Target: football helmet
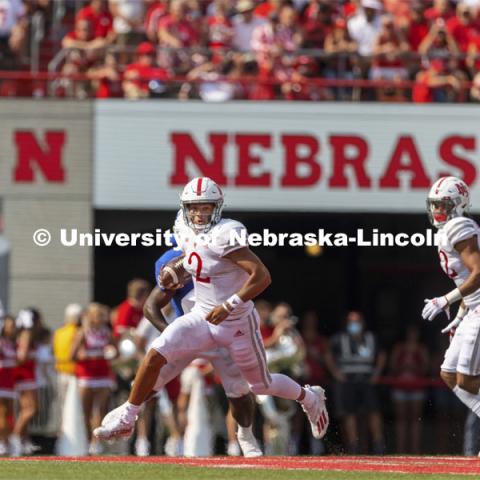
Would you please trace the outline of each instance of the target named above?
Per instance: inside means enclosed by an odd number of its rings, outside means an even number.
[[[469,189],[465,182],[458,178],[451,176],[447,177],[443,177],[436,181],[431,188],[427,198],[427,210],[430,222],[437,228],[442,227],[446,222],[455,217],[464,216],[469,213],[470,205],[470,196]]]
[[[220,221],[223,208],[224,198],[223,192],[217,184],[211,179],[207,177],[197,177],[186,184],[180,196],[183,219],[186,225],[195,230],[201,232],[206,232]],[[207,203],[215,205],[213,211],[208,221],[204,224],[195,224],[189,214],[188,206],[194,204],[202,204]]]

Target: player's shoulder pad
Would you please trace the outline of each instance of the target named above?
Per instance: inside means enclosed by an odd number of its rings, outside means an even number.
[[[214,228],[217,232],[222,233],[227,232],[231,230],[246,230],[246,227],[240,222],[236,220],[230,219],[222,219],[218,224],[214,226]]]
[[[479,234],[479,228],[477,224],[473,219],[466,217],[460,216],[462,217],[456,217],[448,221],[443,228],[443,231],[447,238],[449,243],[454,246],[460,242],[466,240],[475,236]]]
[[[248,233],[246,227],[241,222],[230,219],[222,219],[212,230],[212,241],[214,250],[219,254],[223,256],[237,249],[248,245]]]

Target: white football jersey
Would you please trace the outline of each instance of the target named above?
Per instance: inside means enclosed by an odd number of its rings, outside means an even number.
[[[249,277],[248,273],[224,257],[234,251],[245,246],[235,236],[232,232],[247,238],[246,228],[238,221],[223,218],[219,223],[212,227],[209,232],[197,234],[182,222],[177,221],[175,228],[178,244],[185,254],[185,258],[183,264],[186,270],[191,273],[194,282],[195,304],[193,310],[199,311],[205,315],[239,291]],[[233,319],[242,317],[250,312],[253,307],[253,301],[248,301],[236,308],[229,318]]]
[[[441,267],[448,276],[454,281],[458,288],[463,284],[470,274],[470,270],[464,264],[459,253],[454,247],[460,242],[476,236],[479,243],[480,233],[480,228],[474,220],[466,217],[455,217],[447,222],[439,231],[439,244],[438,249]],[[466,306],[472,310],[480,304],[480,289],[464,297],[463,300]]]

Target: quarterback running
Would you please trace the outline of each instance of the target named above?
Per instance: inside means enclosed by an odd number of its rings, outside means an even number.
[[[193,277],[195,302],[191,311],[170,324],[154,342],[139,368],[128,400],[124,405],[107,415],[95,433],[100,438],[108,439],[131,434],[141,406],[155,386],[160,372],[166,365],[217,347],[226,348],[254,394],[271,395],[297,401],[301,404],[309,419],[314,437],[321,438],[325,435],[329,422],[324,391],[320,386],[302,387],[288,376],[281,374],[271,374],[267,368],[265,352],[259,329],[259,318],[252,301],[270,285],[271,279],[268,270],[257,256],[237,239],[246,237],[246,228],[239,222],[228,219],[222,219],[223,193],[218,185],[208,177],[192,179],[185,187],[181,195],[182,214],[177,220],[175,227],[177,242],[184,254],[183,266]],[[181,288],[182,285],[166,284],[165,289]]]
[[[208,360],[213,366],[220,379],[229,402],[230,409],[233,417],[238,424],[237,439],[242,452],[245,457],[257,457],[263,455],[253,434],[252,427],[254,416],[255,402],[247,384],[228,352],[225,348],[218,347],[208,352],[202,352],[199,357]],[[166,290],[161,283],[161,270],[171,261],[179,258],[182,254],[181,250],[173,248],[164,253],[157,261],[155,265],[155,274],[158,284],[152,291],[145,304],[144,314],[160,333],[171,323],[190,311],[194,304],[193,281],[186,282],[182,287],[175,290]],[[170,362],[162,368],[154,388],[155,393],[160,390],[170,381],[181,373],[197,356],[187,356],[176,362]],[[174,311],[173,318],[166,320],[161,311],[169,302],[172,306]]]
[[[431,299],[426,299],[422,317],[427,320],[432,320],[444,310],[449,318],[449,307],[456,302],[461,302],[456,317],[442,332],[450,332],[453,336],[441,367],[441,377],[463,403],[480,417],[480,252],[479,245],[480,229],[476,222],[468,216],[470,205],[469,187],[461,180],[455,177],[443,177],[434,183],[428,195],[427,206],[429,217],[432,224],[439,229],[439,240],[438,251],[442,270],[456,283],[456,288],[444,295]]]

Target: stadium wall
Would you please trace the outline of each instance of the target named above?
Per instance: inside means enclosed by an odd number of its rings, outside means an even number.
[[[2,100],[0,104],[0,197],[3,203],[4,230],[11,244],[9,302],[11,312],[32,304],[41,308],[49,324],[59,325],[65,304],[74,301],[85,303],[92,299],[93,248],[60,246],[57,234],[48,247],[37,247],[32,240],[32,233],[42,227],[57,233],[61,227],[92,231],[94,211],[151,210],[174,211],[178,206],[178,192],[187,179],[200,174],[211,176],[226,190],[228,208],[241,211],[314,212],[387,212],[420,213],[425,211],[425,197],[430,183],[441,174],[461,175],[472,187],[473,204],[480,208],[480,189],[477,182],[480,112],[475,106],[404,105],[272,102],[266,103],[238,102],[219,105],[198,102],[105,100],[96,102],[13,100]]]
[[[13,313],[28,306],[36,306],[40,308],[48,324],[57,325],[62,322],[65,305],[74,301],[84,304],[91,300],[92,284],[92,248],[61,247],[57,233],[61,227],[71,228],[75,227],[89,232],[92,227],[92,179],[93,105],[89,102],[59,101],[3,100],[0,104],[1,127],[0,132],[0,190],[3,202],[4,231],[11,244],[10,266],[9,307]],[[43,227],[52,232],[52,242],[43,248],[35,245],[32,239],[33,232]]]

